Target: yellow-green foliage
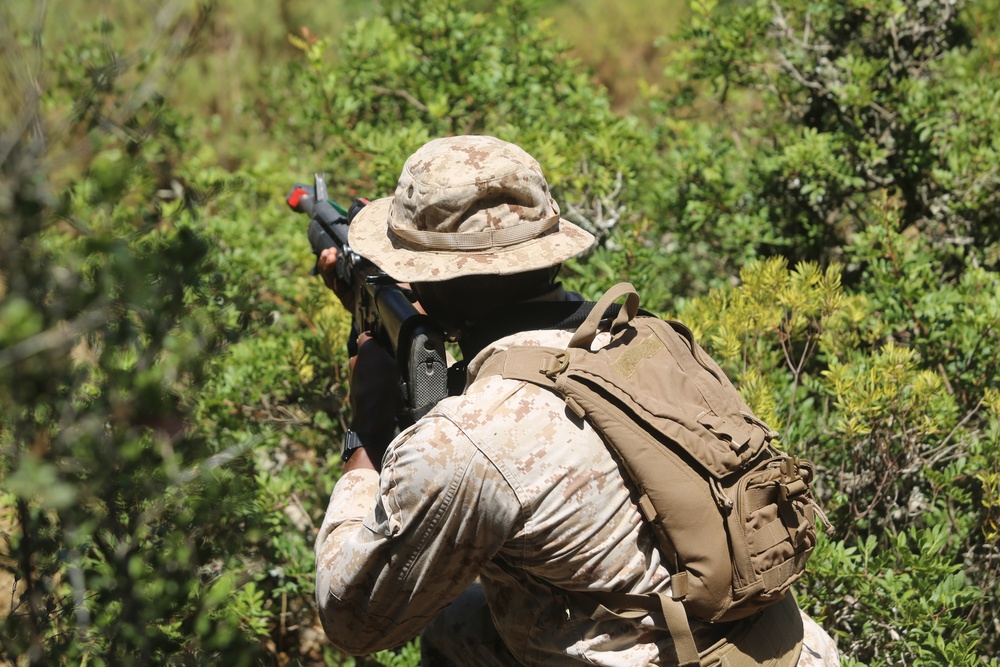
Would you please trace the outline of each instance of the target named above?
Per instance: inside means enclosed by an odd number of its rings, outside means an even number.
[[[976,477],[982,485],[982,503],[986,511],[985,528],[985,538],[995,545],[1000,541],[1000,463],[994,461],[994,467],[976,473]],[[1000,449],[1000,390],[988,389],[983,399],[983,406],[987,411],[990,421],[989,428],[991,436],[991,447]]]
[[[800,593],[800,603],[848,629],[843,640],[848,654],[870,661],[883,648],[879,633],[925,616],[931,608],[942,614],[931,626],[915,628],[902,652],[920,664],[975,664],[979,656],[971,643],[940,641],[938,636],[964,632],[958,609],[971,608],[987,616],[992,608],[967,582],[960,559],[964,539],[988,553],[996,553],[1000,531],[1000,459],[998,451],[1000,392],[988,385],[965,412],[943,365],[929,365],[917,345],[904,346],[891,335],[901,327],[891,314],[901,305],[905,314],[917,310],[904,304],[917,285],[916,281],[887,293],[873,291],[880,310],[863,294],[850,295],[841,284],[841,267],[834,264],[821,272],[815,264],[801,263],[791,270],[783,258],[750,262],[740,271],[741,283],[686,302],[679,313],[713,355],[732,372],[745,399],[760,417],[784,431],[783,446],[814,460],[820,473],[815,486],[836,526],[836,539],[822,542],[814,559],[810,593]],[[989,308],[978,308],[974,320],[980,345],[992,350]],[[944,341],[961,341],[970,331],[963,326],[934,333]],[[925,302],[950,302],[949,287],[935,294],[925,288]],[[976,572],[988,582],[995,580],[995,569]],[[857,601],[850,606],[835,601],[849,597]]]
[[[841,285],[841,266],[834,264],[822,270],[814,263],[802,263],[790,270],[784,257],[773,257],[759,261],[751,261],[740,272],[741,283],[737,288],[713,290],[704,297],[693,299],[684,304],[680,314],[702,342],[740,383],[744,396],[761,417],[775,425],[783,425],[776,397],[779,388],[791,383],[797,385],[811,358],[820,349],[834,354],[837,350],[850,349],[852,340],[861,336],[854,325],[864,317],[864,296],[847,296]]]
[[[773,428],[782,423],[779,410],[780,404],[773,378],[761,372],[756,368],[749,368],[739,381],[739,390],[744,399],[757,416],[763,420]]]
[[[841,266],[832,264],[822,271],[815,263],[805,262],[790,270],[784,257],[774,257],[751,261],[740,270],[740,287],[730,290],[712,290],[707,296],[691,300],[683,308],[683,315],[697,335],[709,339],[713,350],[725,360],[739,363],[738,370],[745,373],[749,367],[772,368],[784,361],[794,370],[802,359],[793,355],[793,348],[799,344],[807,344],[810,352],[820,341],[820,337],[826,335],[825,344],[831,347],[841,346],[829,330],[833,325],[838,334],[843,330],[845,322],[859,322],[863,316],[864,298],[847,296],[841,286]]]
[[[837,408],[841,412],[836,429],[850,439],[868,435],[880,430],[905,435],[908,441],[942,433],[955,426],[957,407],[953,398],[946,390],[941,376],[931,370],[921,369],[915,351],[888,342],[880,351],[851,363],[843,363],[834,359],[823,373],[826,377]]]

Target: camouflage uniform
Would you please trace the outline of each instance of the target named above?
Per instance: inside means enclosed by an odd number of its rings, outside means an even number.
[[[359,654],[400,643],[416,634],[479,576],[496,627],[516,661],[526,665],[593,664],[615,666],[658,664],[672,655],[670,636],[649,617],[636,621],[592,621],[562,591],[611,590],[639,593],[669,590],[670,576],[606,446],[591,427],[568,416],[561,398],[538,387],[490,376],[471,385],[466,395],[445,399],[421,422],[400,435],[389,447],[381,476],[368,470],[348,473],[336,486],[317,542],[319,607],[328,633],[342,649]],[[467,649],[481,656],[492,631],[480,605],[463,598],[460,610],[450,610],[428,638],[437,652],[455,657]],[[493,352],[513,344],[566,345],[570,335],[558,330],[510,335],[479,354],[469,366],[472,375]],[[837,665],[836,651],[826,634],[808,620],[807,644],[799,665]],[[697,637],[705,624],[692,623]]]
[[[539,387],[491,375],[471,384],[464,395],[448,398],[389,445],[380,471],[358,469],[347,472],[335,486],[316,544],[318,609],[327,634],[344,652],[363,654],[404,643],[437,618],[425,637],[426,658],[452,664],[609,665],[669,664],[673,659],[672,641],[659,618],[593,621],[576,596],[589,590],[641,593],[669,592],[670,575],[606,445],[590,426],[568,414],[561,398]],[[407,160],[394,195],[366,205],[350,225],[350,246],[397,280],[424,284],[462,276],[514,274],[551,267],[589,248],[593,236],[561,218],[537,161],[517,146],[489,137],[454,137],[431,141]],[[534,331],[507,336],[481,351],[469,365],[470,379],[491,355],[514,344],[565,346],[571,334],[561,331]],[[807,618],[801,665],[838,665],[832,641]],[[718,627],[692,621],[695,638],[710,643],[719,637]],[[567,299],[561,292],[548,298]]]

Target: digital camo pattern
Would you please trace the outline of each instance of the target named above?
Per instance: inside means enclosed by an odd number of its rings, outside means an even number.
[[[803,612],[804,632],[803,649],[796,667],[839,667],[840,663],[838,650],[833,640],[825,630]]]
[[[592,234],[560,218],[560,208],[551,196],[541,168],[533,157],[516,145],[488,136],[461,136],[433,140],[416,151],[404,164],[394,197],[376,200],[360,211],[349,228],[349,242],[352,248],[395,279],[406,282],[432,282],[466,275],[518,273],[553,266],[588,249],[594,242]]]
[[[669,592],[670,577],[606,447],[590,426],[569,416],[558,396],[534,386],[490,376],[472,385],[467,395],[445,399],[430,415],[400,435],[388,449],[381,477],[370,471],[349,472],[337,484],[317,542],[317,599],[324,625],[333,642],[349,653],[364,654],[409,640],[479,577],[496,626],[517,662],[527,665],[576,665],[582,663],[613,666],[657,664],[672,654],[670,636],[650,619],[596,622],[559,594],[561,590],[613,590],[636,593]],[[570,334],[552,331],[517,334],[482,352],[469,366],[473,372],[492,351],[513,344],[566,345]],[[705,624],[692,622],[696,636],[705,631]],[[803,660],[814,660],[813,652],[803,651]],[[835,660],[800,665],[837,664]],[[813,649],[824,656],[821,642]]]

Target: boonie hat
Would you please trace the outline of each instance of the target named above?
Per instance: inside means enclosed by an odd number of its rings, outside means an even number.
[[[436,282],[469,275],[503,275],[525,272],[555,265],[588,249],[594,243],[593,235],[560,217],[560,209],[552,197],[538,161],[514,144],[487,136],[459,136],[432,140],[406,160],[394,196],[375,200],[357,213],[349,228],[349,246],[396,280],[404,282]]]

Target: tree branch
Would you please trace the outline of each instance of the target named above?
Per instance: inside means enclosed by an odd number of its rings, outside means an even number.
[[[101,307],[84,312],[71,322],[58,325],[22,341],[0,352],[0,369],[11,365],[40,353],[68,346],[83,333],[100,325],[107,319],[108,313],[107,308]]]

